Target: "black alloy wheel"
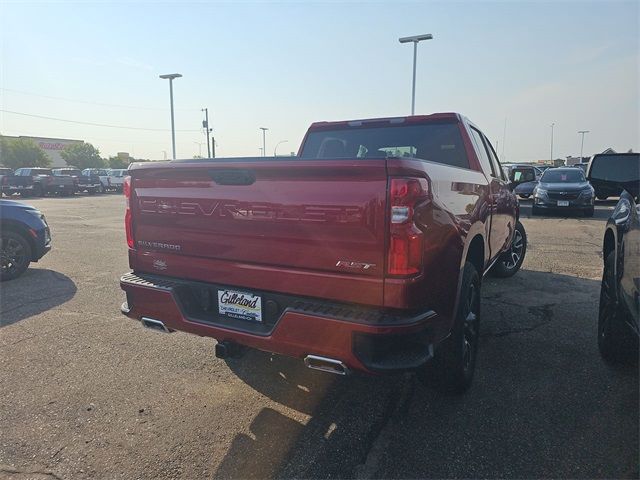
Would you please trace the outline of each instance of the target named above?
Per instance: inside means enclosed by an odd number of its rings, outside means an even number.
[[[515,274],[520,269],[526,255],[527,243],[527,239],[526,232],[523,225],[518,221],[515,228],[510,246],[508,250],[502,254],[492,269],[492,273],[500,277],[509,277]]]
[[[4,281],[14,279],[21,275],[29,266],[31,259],[31,249],[27,240],[20,234],[10,231],[4,231],[0,237],[0,280]]]

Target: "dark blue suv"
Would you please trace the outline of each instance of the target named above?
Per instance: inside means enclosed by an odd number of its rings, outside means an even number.
[[[19,202],[7,200],[0,200],[0,281],[11,280],[21,275],[28,267],[31,262],[36,262],[51,249],[51,237],[50,230],[44,216],[40,211],[33,207]]]

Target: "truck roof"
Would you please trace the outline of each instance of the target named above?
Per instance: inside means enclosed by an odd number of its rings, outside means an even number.
[[[325,121],[315,122],[309,127],[309,131],[316,130],[323,130],[346,126],[357,127],[365,125],[383,125],[387,124],[418,123],[424,123],[443,120],[458,121],[464,117],[461,114],[453,112],[445,112],[441,113],[435,113],[427,115],[421,115],[362,119],[338,121]]]

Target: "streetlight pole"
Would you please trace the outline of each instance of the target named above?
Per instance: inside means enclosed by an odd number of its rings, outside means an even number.
[[[412,92],[411,115],[415,115],[415,101],[416,79],[417,50],[418,43],[423,40],[429,40],[433,38],[433,34],[425,34],[419,35],[399,38],[400,43],[414,43],[413,60],[413,73]]]
[[[580,163],[584,162],[583,161],[583,154],[584,138],[585,134],[591,132],[589,131],[578,131],[578,133],[582,135],[581,142],[580,159]]]
[[[171,120],[172,142],[173,156],[174,161],[176,158],[175,129],[174,116],[173,89],[172,83],[174,79],[182,77],[182,75],[177,73],[172,74],[168,74],[160,75],[159,78],[164,79],[168,79],[170,87],[170,98]]]
[[[550,151],[551,161],[553,165],[553,145],[554,133],[554,129],[555,123],[553,123],[550,125],[551,129],[551,136]]]
[[[274,157],[278,156],[277,155],[277,149],[280,144],[288,142],[288,140],[280,140],[276,145],[274,149]]]
[[[263,140],[262,155],[263,157],[266,156],[266,131],[269,129],[265,127],[259,127],[260,130],[262,130],[263,136]]]
[[[208,158],[211,158],[210,136],[210,132],[213,130],[209,128],[208,108],[203,108],[205,109],[200,110],[205,112],[205,119],[203,122],[203,128],[205,129],[207,141],[207,146]]]

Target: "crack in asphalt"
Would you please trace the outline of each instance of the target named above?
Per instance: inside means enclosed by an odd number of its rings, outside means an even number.
[[[412,374],[405,374],[400,386],[400,392],[392,397],[384,412],[381,422],[373,428],[369,438],[368,446],[365,457],[363,462],[355,467],[352,476],[359,480],[377,478],[376,475],[380,465],[380,461],[385,455],[392,436],[399,420],[408,410],[409,402],[415,390],[415,382]]]
[[[15,475],[40,475],[50,477],[57,480],[63,480],[63,478],[50,471],[28,470],[23,470],[8,466],[2,465],[0,468],[0,473],[10,474]]]

